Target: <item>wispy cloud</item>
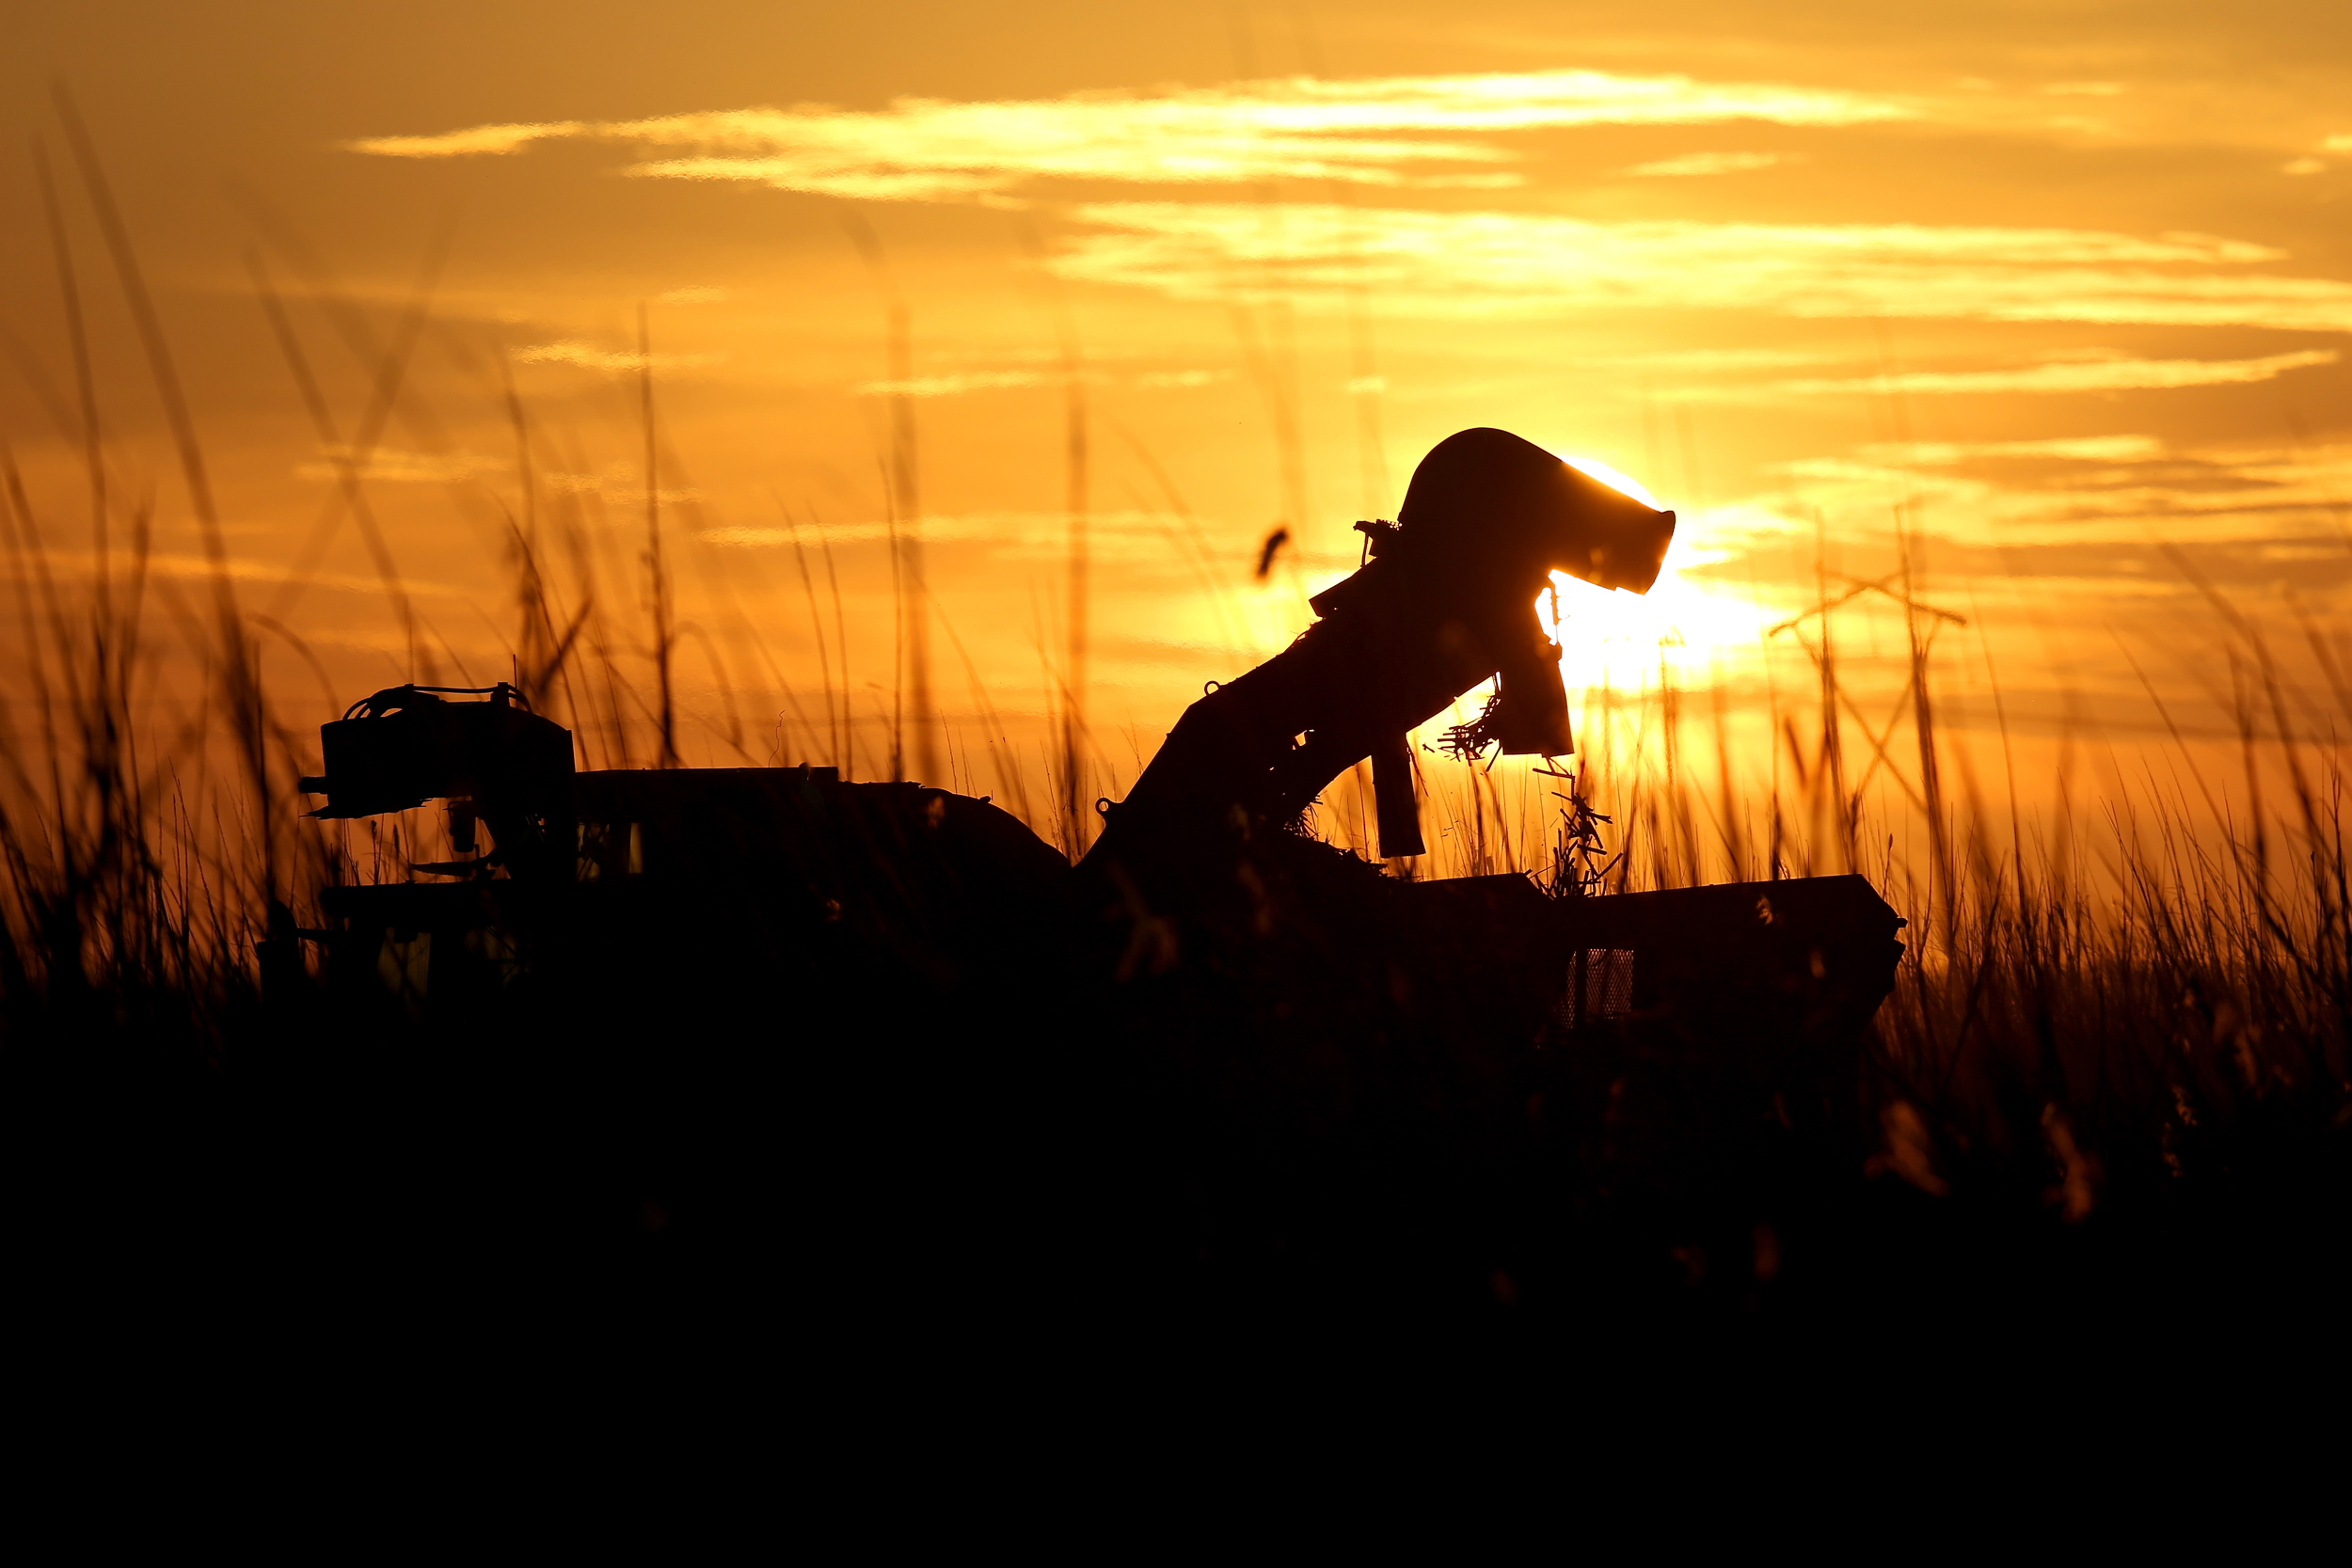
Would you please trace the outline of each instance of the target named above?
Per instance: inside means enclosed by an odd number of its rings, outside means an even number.
[[[1881,316],[2352,329],[2352,282],[2225,271],[2283,256],[2267,246],[2187,232],[2150,237],[2101,230],[1881,224],[1779,225],[1683,221],[1605,223],[1543,214],[1365,209],[1339,205],[1130,202],[1082,206],[1084,229],[1054,264],[1066,277],[1206,299],[1271,294],[1335,307],[1351,288],[1367,289],[1382,309],[1438,316],[1537,314],[1575,307],[1760,309],[1799,316]]]
[[[2268,381],[2290,371],[2337,362],[2338,352],[2313,350],[2240,360],[2211,360],[2123,358],[2042,364],[2027,367],[1969,372],[1920,372],[1856,378],[1791,380],[1777,384],[1776,391],[1804,394],[1896,392],[1915,395],[1957,394],[2073,393],[2171,388]]]
[[[1061,380],[1034,372],[973,372],[863,383],[855,388],[857,395],[868,397],[899,396],[929,398],[954,396],[977,391],[1029,388]]]
[[[1728,349],[1723,348],[1669,350],[1594,356],[1584,362],[1606,367],[1678,374],[1706,374],[1793,367],[1836,361],[1839,356],[1818,351],[1774,348]]]
[[[203,554],[158,551],[144,556],[141,568],[148,576],[203,583],[225,573],[232,581],[268,586],[285,584],[294,574],[290,554],[272,543],[263,556],[232,555],[223,562]],[[384,579],[372,573],[346,573],[329,568],[314,572],[304,579],[310,588],[349,593],[380,601]],[[97,564],[88,549],[44,546],[28,552],[45,562],[47,570],[62,577],[85,578],[94,576]],[[400,585],[412,598],[427,594],[471,602],[479,601],[479,583],[451,583],[404,573]],[[324,631],[312,631],[305,639],[312,642],[354,646],[393,646],[398,644],[350,641]]]
[[[484,125],[435,135],[377,136],[348,143],[350,150],[381,157],[431,158],[514,154],[536,142],[582,139],[691,151],[637,163],[628,172],[648,177],[755,182],[785,189],[869,199],[931,199],[989,195],[1045,178],[1153,183],[1240,182],[1276,178],[1332,180],[1369,184],[1506,182],[1514,174],[1443,174],[1444,166],[1501,163],[1510,154],[1487,141],[1459,138],[1587,124],[1704,124],[1737,120],[1831,127],[1905,118],[1913,111],[1889,100],[1788,85],[1703,82],[1682,75],[1631,76],[1589,71],[1333,80],[1302,77],[1152,94],[1083,94],[1047,100],[958,103],[905,98],[878,112],[812,105],[697,113],[632,120]]]
[[[634,353],[607,350],[583,341],[567,340],[517,350],[513,356],[517,363],[562,363],[608,372],[634,372],[650,366],[654,369],[691,369],[719,362],[724,356],[714,354],[675,355],[657,353],[649,356]]]
[[[1622,171],[1628,176],[1670,178],[1708,176],[1761,169],[1792,161],[1783,153],[1701,151],[1633,166]]]
[[[465,451],[434,453],[378,448],[370,452],[361,473],[372,483],[457,483],[489,472],[500,471],[509,466],[498,460]],[[342,472],[339,460],[348,460],[348,448],[328,449],[325,454],[328,460],[305,463],[294,469],[298,478],[339,482]]]
[[[1949,467],[1987,460],[2050,460],[2092,464],[2137,463],[2160,458],[2166,451],[2164,443],[2152,436],[2133,434],[2106,436],[1975,443],[1929,442],[1914,443],[1875,443],[1860,448],[1858,455],[1869,463]]]
[[[2150,538],[2259,548],[2268,559],[2284,560],[2306,544],[2345,559],[2335,515],[2352,478],[2352,446],[2324,444],[2289,450],[2253,445],[2190,446],[2135,435],[2043,441],[1935,444],[1872,443],[1845,455],[1804,458],[1772,465],[1804,499],[1790,510],[1883,515],[1888,500],[1899,498],[1938,534],[1972,546],[2146,546]],[[2059,474],[2000,465],[2000,458],[2066,459],[2071,466]]]
[[[1228,370],[1190,369],[1186,370],[1140,372],[1135,378],[1135,385],[1139,388],[1187,388],[1202,387],[1231,379],[1233,372]],[[1350,391],[1359,389],[1352,381],[1349,387]],[[1379,381],[1379,377],[1368,377],[1361,380]]]
[[[994,555],[1046,561],[1065,560],[1069,545],[1069,515],[1060,512],[991,512],[971,514],[925,515],[917,525],[928,545],[978,546]],[[1168,546],[1168,533],[1184,521],[1171,514],[1128,510],[1097,512],[1089,515],[1090,546],[1100,558],[1174,567]],[[776,548],[791,545],[791,531],[771,527],[726,526],[701,530],[693,536],[703,543],[735,548]],[[834,545],[881,542],[907,530],[908,522],[867,519],[829,524],[820,532]]]
[[[347,144],[347,150],[380,156],[416,158],[499,155],[516,152],[537,141],[595,135],[596,122],[566,120],[559,121],[489,124],[433,135],[368,137]]]

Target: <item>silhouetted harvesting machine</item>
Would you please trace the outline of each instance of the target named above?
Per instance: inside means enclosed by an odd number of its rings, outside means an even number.
[[[1361,568],[1311,600],[1319,619],[1276,657],[1212,690],[1184,712],[1074,871],[1022,823],[985,801],[914,784],[850,784],[821,768],[579,771],[569,731],[531,711],[516,689],[390,688],[322,728],[324,818],[372,816],[445,800],[456,860],[414,864],[410,880],[327,889],[334,970],[448,1006],[527,982],[605,995],[658,974],[745,993],[790,975],[819,991],[857,982],[888,998],[955,997],[950,1013],[993,987],[1073,996],[1179,989],[1136,1016],[1140,1030],[1221,1030],[1236,1017],[1294,1018],[1304,1008],[1378,1039],[1438,1005],[1451,1038],[1579,1041],[1579,1061],[1613,1064],[1614,1094],[1661,1074],[1701,1099],[1728,1084],[1781,1108],[1802,1101],[1834,1124],[1855,1079],[1857,1043],[1891,984],[1900,920],[1858,876],[1603,896],[1512,876],[1410,883],[1290,831],[1330,781],[1369,757],[1384,856],[1423,853],[1408,734],[1489,678],[1498,695],[1455,738],[1462,751],[1563,756],[1574,750],[1558,653],[1534,611],[1554,573],[1645,594],[1659,576],[1677,521],[1506,431],[1474,428],[1441,441],[1416,469],[1397,522],[1367,522]]]

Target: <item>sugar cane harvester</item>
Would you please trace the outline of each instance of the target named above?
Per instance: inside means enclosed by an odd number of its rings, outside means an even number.
[[[1525,439],[1496,428],[1458,432],[1435,447],[1417,467],[1396,522],[1359,522],[1368,538],[1360,570],[1310,600],[1319,619],[1276,657],[1205,695],[1187,709],[1123,802],[1099,802],[1106,822],[1089,861],[1152,860],[1240,824],[1294,821],[1337,776],[1371,758],[1381,854],[1391,857],[1423,853],[1407,734],[1488,678],[1500,677],[1498,695],[1460,738],[1480,750],[1498,745],[1504,754],[1566,755],[1573,748],[1557,645],[1545,634],[1534,607],[1555,570],[1606,588],[1646,593],[1660,573],[1677,517],[1617,491]]]

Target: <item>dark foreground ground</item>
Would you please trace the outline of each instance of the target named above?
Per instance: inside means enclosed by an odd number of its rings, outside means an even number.
[[[291,1356],[308,1378],[435,1376],[483,1362],[574,1388],[851,1381],[887,1386],[1176,1371],[1200,1358],[1226,1375],[1253,1357],[1377,1381],[1429,1356],[1470,1355],[1480,1376],[1667,1380],[1699,1368],[1735,1378],[1892,1376],[1916,1400],[1966,1399],[1971,1367],[2132,1382],[2151,1397],[2252,1385],[2289,1392],[2335,1377],[2352,1277],[2343,1154],[2332,1145],[2205,1185],[2176,1202],[2063,1223],[2037,1192],[1926,1194],[1851,1163],[1781,1182],[1768,1221],[1735,1202],[1700,1216],[1596,1193],[1558,1171],[1538,1133],[1505,1150],[1403,1127],[1341,1129],[1295,1140],[1167,1125],[1117,1072],[1080,1063],[1092,1093],[1045,1088],[1051,1070],[1011,1076],[957,1032],[873,1072],[820,1057],[751,1079],[650,1082],[620,1063],[599,1083],[532,1044],[453,1040],[259,1071],[135,1072],[18,1084],[10,1097],[15,1311],[67,1331],[30,1341],[100,1382],[150,1355],[206,1375],[269,1376]]]
[[[1041,1375],[1053,1366],[1179,1366],[1232,1349],[1365,1370],[1455,1343],[1475,1345],[1484,1373],[1639,1376],[1703,1365],[1805,1379],[1869,1366],[1962,1398],[1968,1366],[2024,1357],[2061,1377],[2113,1372],[2148,1388],[2249,1379],[2290,1387],[2332,1367],[2352,1287],[2352,1134],[2293,1107],[2241,1119],[2169,1185],[2113,1177],[2070,1219],[2063,1172],[2043,1158],[1952,1151],[1925,1186],[1888,1167],[1867,1039],[1812,1117],[1769,1083],[1741,1083],[1735,1038],[1663,1070],[1635,1037],[1546,1033],[1543,996],[1498,1002],[1392,960],[1319,847],[1261,847],[1256,887],[1176,918],[1111,885],[1025,919],[948,919],[956,940],[923,951],[840,922],[779,933],[752,918],[633,919],[496,986],[422,1006],[316,979],[228,1001],[200,1032],[179,999],[82,995],[13,1016],[6,1054],[12,1288],[36,1315],[98,1334],[104,1360],[154,1353],[213,1362],[428,1367],[459,1355],[537,1368],[580,1389],[615,1382]]]

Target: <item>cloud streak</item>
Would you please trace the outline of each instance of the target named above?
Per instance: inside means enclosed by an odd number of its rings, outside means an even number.
[[[440,453],[404,451],[379,447],[367,454],[360,474],[371,483],[453,483],[504,469],[506,463],[463,451]],[[329,460],[299,464],[294,471],[299,478],[335,482],[342,478],[341,463],[356,455],[346,447],[328,448],[324,455]]]
[[[2352,331],[2352,283],[2233,271],[2283,257],[2272,248],[2202,234],[2135,235],[2099,230],[1886,224],[1788,225],[1677,221],[1608,223],[1540,214],[1223,203],[1127,202],[1081,206],[1083,229],[1053,264],[1070,279],[1145,288],[1190,299],[1283,297],[1335,308],[1360,287],[1380,309],[1429,316],[1525,316],[1578,308],[1759,309],[1792,316],[1941,317],[2001,321],[2264,326],[2302,330]]]
[[[1047,384],[1048,377],[1036,372],[976,372],[869,382],[857,386],[856,394],[866,397],[898,396],[927,398],[956,396],[977,391],[1025,388]],[[1051,378],[1059,385],[1060,376]]]
[[[870,519],[829,524],[818,531],[834,546],[878,543],[918,526],[928,546],[978,546],[993,556],[1053,562],[1065,560],[1069,545],[1069,516],[1062,512],[993,512],[959,515],[932,514],[911,525],[905,520]],[[1093,513],[1089,517],[1091,547],[1103,557],[1163,566],[1171,572],[1181,570],[1168,552],[1168,535],[1185,520],[1172,514],[1124,509]],[[771,527],[723,526],[700,530],[692,536],[702,543],[731,548],[782,548],[793,543],[792,531]]]
[[[2159,360],[2129,358],[2052,363],[2010,369],[1947,372],[1911,372],[1847,379],[1804,379],[1779,383],[1776,391],[1804,394],[1843,393],[1935,395],[1970,394],[2055,394],[2171,388],[2264,382],[2294,370],[2338,362],[2339,354],[2332,351],[2302,351],[2241,360]],[[2012,451],[2061,456],[2065,442],[2018,443]]]
[[[1622,171],[1629,177],[1677,178],[1701,177],[1756,170],[1791,161],[1785,155],[1776,153],[1704,151],[1633,166]]]
[[[1988,460],[2032,460],[2099,464],[2138,463],[2162,457],[2165,444],[2153,436],[2134,434],[2118,436],[1994,442],[1953,443],[1949,442],[1876,443],[1860,448],[1859,456],[1871,463],[1947,467]]]
[[[1678,75],[1637,76],[1585,71],[1336,80],[1298,77],[1148,95],[1087,94],[1046,100],[959,103],[904,98],[877,112],[812,105],[696,113],[631,120],[491,124],[432,135],[375,136],[346,144],[350,151],[412,160],[509,155],[544,141],[627,142],[645,150],[684,150],[678,157],[649,156],[628,170],[641,177],[751,182],[788,190],[867,199],[943,199],[989,196],[1043,178],[1169,184],[1232,183],[1285,177],[1377,185],[1513,183],[1517,174],[1461,170],[1507,161],[1508,152],[1476,137],[1593,124],[1654,125],[1756,121],[1837,127],[1908,118],[1913,111],[1889,100],[1776,84],[1708,83]]]
[[[2144,546],[2154,536],[2187,543],[2325,547],[2335,561],[2345,559],[2334,515],[2352,472],[2352,447],[2337,444],[2285,450],[2249,446],[2198,447],[2130,435],[1990,443],[1871,443],[1846,456],[1809,457],[1772,466],[1801,500],[1777,504],[1792,515],[1808,510],[1880,516],[1899,497],[1939,535],[1973,546]],[[2021,457],[2071,465],[2058,474],[2002,466]]]
[[[718,362],[723,356],[712,354],[670,355],[658,353],[649,356],[633,353],[606,350],[574,339],[520,349],[513,356],[516,363],[560,363],[608,372],[632,372],[650,367],[657,370],[697,368]]]

